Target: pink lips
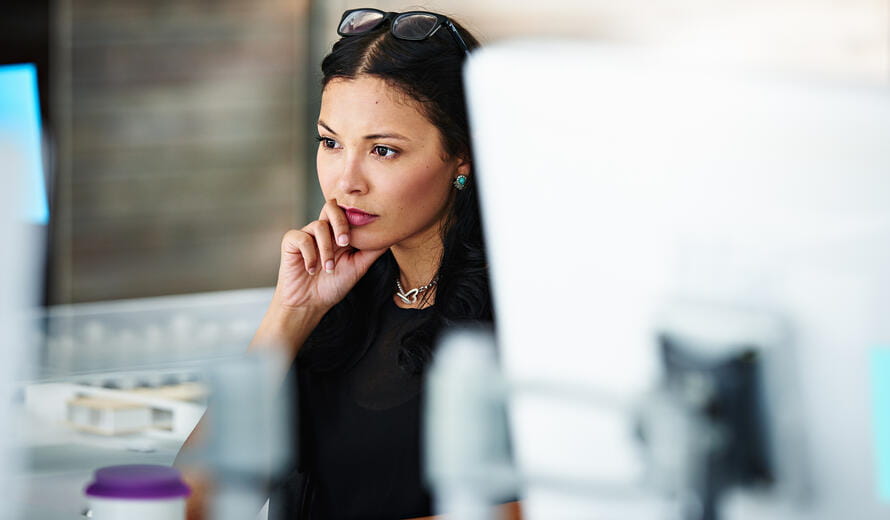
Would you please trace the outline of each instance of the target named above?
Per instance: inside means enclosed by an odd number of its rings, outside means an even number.
[[[379,218],[377,215],[370,214],[355,208],[351,208],[343,207],[345,213],[348,221],[351,226],[363,226]]]

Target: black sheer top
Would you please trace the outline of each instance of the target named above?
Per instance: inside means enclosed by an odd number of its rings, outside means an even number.
[[[332,374],[300,373],[301,470],[292,474],[270,503],[270,518],[311,520],[368,519],[397,519],[431,515],[431,502],[422,471],[422,375],[410,374],[399,367],[398,357],[402,337],[426,319],[431,310],[401,309],[390,301],[382,309],[376,337],[361,356],[345,370]]]

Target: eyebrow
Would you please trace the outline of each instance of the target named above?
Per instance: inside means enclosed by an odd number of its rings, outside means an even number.
[[[410,141],[411,139],[401,134],[393,132],[383,133],[371,134],[364,136],[364,140],[371,140],[385,138],[395,139],[399,140]],[[324,121],[320,120],[316,123],[320,126],[324,128],[332,134],[336,136],[337,134],[334,130],[327,125]]]

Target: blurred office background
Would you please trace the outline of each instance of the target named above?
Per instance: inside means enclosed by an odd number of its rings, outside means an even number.
[[[738,60],[775,71],[871,84],[887,84],[890,77],[890,4],[887,0],[655,1],[560,0],[533,2],[449,0],[414,5],[398,1],[220,0],[134,1],[98,0],[9,0],[0,32],[2,62],[38,62],[51,169],[53,210],[46,300],[53,305],[270,286],[274,284],[281,234],[315,216],[321,200],[314,178],[313,119],[317,111],[319,62],[336,37],[335,26],[343,9],[370,4],[385,10],[430,9],[457,16],[487,44],[518,36],[561,36],[605,42],[635,43],[724,60]]]

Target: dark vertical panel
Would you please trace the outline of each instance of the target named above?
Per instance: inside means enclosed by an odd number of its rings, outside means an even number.
[[[37,67],[43,118],[46,125],[51,115],[51,108],[49,102],[49,60],[50,38],[49,28],[50,12],[49,0],[5,0],[2,5],[4,13],[0,17],[0,64],[7,64],[28,62],[35,63]]]
[[[53,207],[53,151],[51,147],[53,142],[53,107],[50,101],[50,84],[51,80],[50,59],[50,9],[49,0],[7,0],[2,4],[4,13],[0,17],[0,64],[31,63],[36,64],[42,124],[48,147],[45,151],[47,183],[49,190],[49,203]],[[49,301],[49,288],[52,281],[51,267],[48,261],[43,267],[44,275],[44,293],[40,299],[44,303]],[[48,254],[52,254],[52,243],[48,240],[47,249]]]

